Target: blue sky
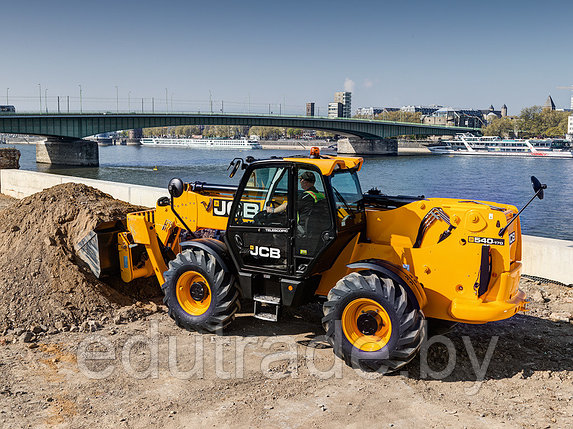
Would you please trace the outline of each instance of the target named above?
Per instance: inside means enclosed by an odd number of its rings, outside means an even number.
[[[315,101],[323,113],[336,90],[353,89],[353,106],[399,106],[407,104],[431,104],[483,108],[507,104],[511,115],[528,105],[542,104],[550,93],[559,107],[569,107],[571,92],[556,87],[573,84],[573,2],[551,1],[390,1],[221,1],[205,2],[169,0],[161,1],[21,1],[2,4],[2,42],[0,46],[0,102],[4,104],[8,87],[9,102],[22,110],[38,109],[40,87],[50,109],[55,109],[55,96],[71,96],[72,110],[78,102],[81,84],[84,108],[115,110],[118,95],[121,110],[140,110],[143,96],[145,110],[150,109],[152,96],[157,110],[166,110],[166,91],[170,110],[210,109],[210,98],[216,111],[223,100],[224,111],[267,110],[270,102],[272,111],[303,113],[304,102]]]

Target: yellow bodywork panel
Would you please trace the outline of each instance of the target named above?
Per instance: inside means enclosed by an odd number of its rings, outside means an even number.
[[[130,232],[122,232],[118,234],[118,249],[120,261],[120,271],[122,280],[127,283],[137,278],[148,277],[154,275],[154,270],[150,260],[147,256],[141,260],[136,262],[134,259],[134,252],[141,250],[137,248],[144,245],[133,243]]]
[[[160,247],[158,235],[156,231],[154,220],[155,210],[147,210],[149,211],[130,213],[127,217],[127,226],[132,236],[134,244],[144,244],[155,274],[158,279],[160,284],[164,283],[163,273],[167,270],[167,266],[164,260]]]
[[[494,203],[461,201],[449,199],[428,199],[411,203],[391,210],[367,209],[367,227],[365,237],[351,241],[341,253],[331,269],[325,272],[316,293],[325,296],[338,280],[351,271],[346,265],[355,262],[369,260],[385,260],[406,271],[419,286],[412,287],[426,316],[469,323],[480,323],[508,318],[524,307],[524,293],[517,291],[521,266],[521,237],[518,219],[500,239],[498,231],[518,212],[514,206],[502,206]],[[449,235],[440,242],[440,236],[450,227],[445,221],[438,219],[429,224],[418,247],[414,247],[424,216],[434,207],[441,208],[454,227]],[[490,245],[491,269],[492,275],[486,292],[478,298],[477,289],[480,279],[481,253],[483,245]]]
[[[175,199],[174,208],[181,218],[183,222],[176,216],[170,206],[157,206],[157,209],[127,214],[127,228],[131,235],[131,240],[127,235],[123,238],[125,247],[122,251],[120,260],[123,265],[124,257],[128,257],[128,268],[122,268],[122,277],[129,281],[135,278],[148,276],[147,268],[138,270],[133,268],[128,252],[129,248],[129,241],[133,244],[141,244],[145,246],[154,273],[162,285],[164,281],[163,274],[167,268],[161,249],[167,247],[175,254],[179,254],[181,250],[179,241],[180,231],[188,226],[191,232],[206,228],[225,230],[234,195],[230,193],[214,192],[199,193],[187,190],[180,197]]]
[[[357,168],[359,171],[363,163],[363,158],[357,157],[329,157],[328,156],[319,159],[301,158],[284,158],[285,161],[308,164],[318,167],[323,175],[329,176],[337,169],[348,169]]]

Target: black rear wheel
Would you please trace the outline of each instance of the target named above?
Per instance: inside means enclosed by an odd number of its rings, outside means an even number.
[[[188,249],[178,254],[176,258],[169,263],[169,268],[165,275],[165,283],[161,286],[165,296],[164,301],[168,308],[169,314],[179,326],[189,330],[204,332],[218,332],[230,324],[234,318],[236,312],[240,309],[239,294],[236,284],[235,276],[225,271],[212,254],[200,249]]]
[[[369,371],[384,373],[395,371],[410,362],[418,352],[426,334],[425,318],[417,303],[411,300],[403,287],[391,279],[383,277],[378,273],[371,271],[362,271],[349,274],[338,282],[328,295],[328,300],[323,307],[323,323],[327,338],[333,347],[335,354],[345,361],[347,365]]]

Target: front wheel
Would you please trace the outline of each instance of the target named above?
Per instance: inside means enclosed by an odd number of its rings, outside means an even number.
[[[334,353],[345,361],[347,365],[369,371],[384,373],[395,371],[410,362],[418,352],[426,334],[426,326],[424,316],[417,303],[412,301],[402,286],[392,280],[372,271],[362,271],[349,274],[338,282],[328,295],[328,300],[323,307],[323,325],[326,331],[326,336],[333,347]]]
[[[226,272],[213,255],[201,249],[188,249],[178,254],[176,258],[169,263],[169,268],[165,275],[165,283],[161,286],[164,293],[164,303],[167,305],[170,317],[174,319],[177,325],[186,329],[202,332],[218,332],[230,324],[240,307],[239,294],[234,276],[230,273]]]

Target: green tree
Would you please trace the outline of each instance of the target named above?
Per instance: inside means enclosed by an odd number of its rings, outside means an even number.
[[[491,121],[486,127],[482,128],[483,134],[489,136],[498,136],[507,138],[514,134],[518,126],[518,120],[513,118],[507,117],[503,117],[501,118],[497,118]]]
[[[421,123],[422,117],[421,112],[392,111],[393,112],[383,112],[379,114],[374,116],[374,119],[380,120],[400,122]]]
[[[332,138],[336,135],[335,134],[330,132],[319,130],[317,131],[316,132],[316,136],[319,138]]]
[[[533,106],[522,109],[519,119],[519,127],[521,131],[521,137],[533,138],[536,137],[540,138],[549,137],[560,137],[567,133],[567,123],[569,112],[564,112],[554,111],[537,106]]]
[[[289,128],[286,130],[286,134],[288,138],[296,138],[302,136],[303,132],[303,129]]]

